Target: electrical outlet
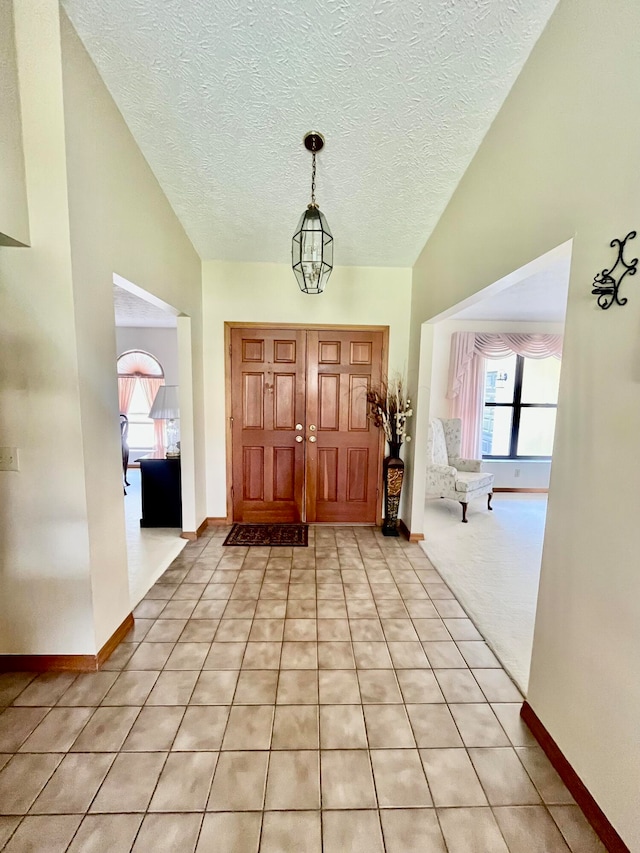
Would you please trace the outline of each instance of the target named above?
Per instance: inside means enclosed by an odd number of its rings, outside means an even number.
[[[19,461],[18,448],[12,447],[0,447],[0,471],[19,471]]]
[[[514,472],[514,476],[515,478],[519,478],[520,476],[520,470],[518,467]]]

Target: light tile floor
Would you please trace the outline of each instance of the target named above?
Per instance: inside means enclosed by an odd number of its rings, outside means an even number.
[[[138,604],[154,583],[180,553],[185,546],[186,540],[182,539],[180,528],[140,528],[141,506],[141,485],[139,468],[129,468],[127,475],[129,485],[124,496],[130,600],[132,609]]]
[[[519,717],[520,695],[418,545],[382,537],[371,528],[311,527],[309,548],[223,548],[224,528],[214,529],[197,542],[190,543],[136,609],[136,627],[99,673],[82,675],[0,674],[0,847],[9,853],[102,853],[174,851],[178,853],[361,853],[591,853],[604,850]]]

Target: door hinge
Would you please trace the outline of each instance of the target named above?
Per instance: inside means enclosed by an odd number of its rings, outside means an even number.
[[[232,346],[233,345],[229,344],[229,354],[231,357],[232,353]]]

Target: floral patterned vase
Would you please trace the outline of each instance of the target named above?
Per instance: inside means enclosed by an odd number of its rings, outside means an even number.
[[[400,444],[389,444],[390,455],[385,458],[383,465],[385,507],[385,517],[382,527],[383,536],[399,537],[398,522],[398,515],[401,492],[404,474],[404,463],[400,457]]]

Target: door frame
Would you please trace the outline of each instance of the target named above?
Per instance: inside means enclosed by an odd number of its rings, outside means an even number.
[[[284,323],[275,323],[224,321],[225,375],[225,442],[227,523],[233,523],[232,475],[233,447],[231,420],[232,416],[231,387],[231,330],[237,328],[251,328],[271,330],[283,329],[290,330],[331,331],[371,331],[382,332],[383,339],[382,350],[382,377],[388,377],[389,337],[390,326],[385,325],[334,324]],[[377,475],[378,482],[382,484],[382,466],[384,455],[384,434],[380,428],[379,435],[378,470]],[[382,501],[383,497],[381,488],[376,514],[376,525],[382,525]],[[347,526],[359,526],[351,524]]]

